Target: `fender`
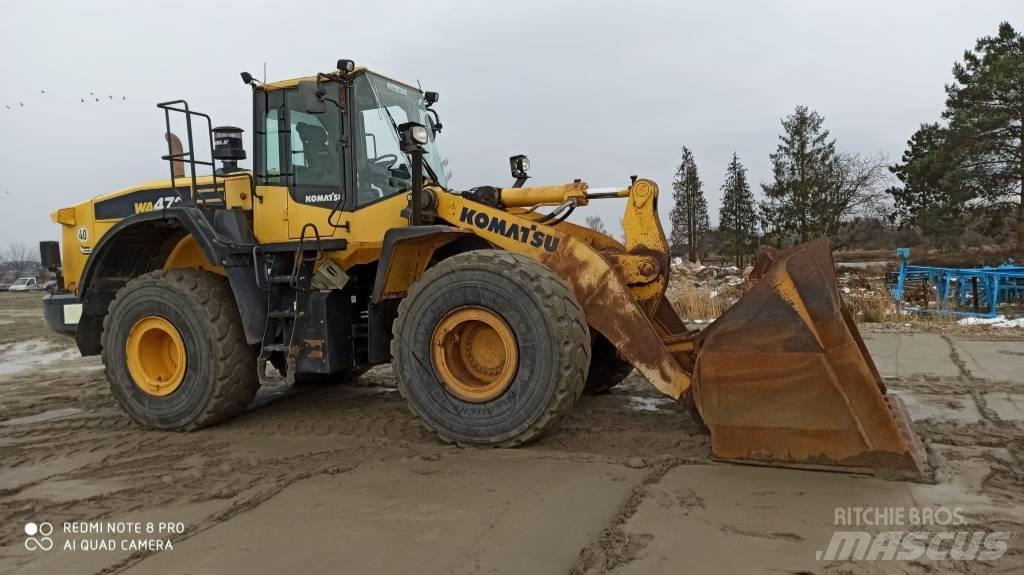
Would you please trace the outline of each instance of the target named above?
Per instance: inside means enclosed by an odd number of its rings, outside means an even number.
[[[86,263],[79,283],[78,296],[83,305],[82,315],[76,333],[76,342],[82,355],[97,355],[101,350],[102,322],[114,295],[129,279],[162,267],[172,248],[186,235],[192,235],[209,262],[225,268],[238,305],[248,341],[253,344],[261,340],[265,319],[265,300],[252,272],[252,262],[248,247],[241,244],[244,239],[220,237],[197,208],[189,206],[176,206],[161,210],[137,214],[121,220],[100,239]]]
[[[398,304],[409,288],[423,273],[437,250],[460,239],[479,240],[472,232],[445,225],[423,225],[389,229],[384,236],[368,313],[368,332],[369,336],[368,353],[370,363],[379,363],[388,361],[390,354],[391,326],[396,316]],[[479,248],[490,247],[480,240]]]
[[[382,299],[403,298],[408,289],[425,270],[434,252],[439,248],[455,240],[474,235],[470,231],[443,225],[424,225],[389,229],[385,233],[381,249],[374,286],[372,302],[379,303]]]

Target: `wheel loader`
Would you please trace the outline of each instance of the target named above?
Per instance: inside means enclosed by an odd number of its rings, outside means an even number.
[[[442,125],[435,107],[439,96],[340,59],[334,70],[299,79],[264,84],[243,72],[252,93],[253,169],[237,166],[246,156],[241,128],[217,125],[182,99],[158,104],[166,121],[169,177],[101,195],[53,212],[61,242],[42,242],[43,264],[59,273],[62,291],[46,298],[44,311],[52,328],[73,333],[82,355],[101,355],[113,394],[130,417],[147,428],[192,431],[241,414],[264,380],[276,371],[290,382],[344,381],[377,364],[391,362],[401,394],[414,414],[442,440],[460,445],[517,446],[548,432],[584,393],[607,391],[634,369],[663,394],[685,403],[710,432],[713,455],[720,460],[904,475],[924,474],[928,463],[900,400],[887,392],[837,288],[829,243],[824,238],[781,251],[763,249],[745,296],[704,330],[690,330],[665,298],[671,259],[657,209],[659,190],[655,182],[635,176],[618,188],[598,190],[579,180],[557,185],[527,186],[529,161],[524,155],[509,159],[514,184],[459,190],[449,186],[437,141]],[[624,242],[567,221],[573,211],[609,197],[625,199]],[[186,125],[184,142],[171,131],[172,118]]]

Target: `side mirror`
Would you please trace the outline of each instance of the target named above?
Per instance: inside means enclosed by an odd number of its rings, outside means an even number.
[[[61,257],[59,243],[55,241],[40,241],[40,258],[42,267],[52,272],[56,272],[61,267]]]
[[[314,81],[300,81],[298,85],[299,93],[304,103],[306,113],[314,114],[322,114],[326,112],[326,105],[324,98],[326,91],[319,87],[318,83]]]

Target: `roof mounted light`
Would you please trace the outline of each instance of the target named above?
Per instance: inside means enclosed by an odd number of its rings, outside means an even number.
[[[336,69],[343,73],[350,73],[355,70],[355,65],[353,60],[343,59],[339,59],[337,62]]]

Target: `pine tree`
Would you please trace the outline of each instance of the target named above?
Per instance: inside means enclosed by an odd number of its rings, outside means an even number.
[[[673,194],[674,204],[671,214],[671,226],[670,245],[674,254],[685,250],[690,261],[695,262],[704,249],[704,242],[710,226],[706,201],[704,197],[702,184],[693,155],[688,148],[683,147],[681,162],[677,170],[673,185]]]
[[[997,36],[979,38],[973,51],[965,51],[962,63],[955,63],[953,70],[955,83],[947,86],[947,109],[942,116],[949,121],[949,135],[953,143],[970,157],[961,165],[963,178],[977,193],[977,198],[988,204],[1016,204],[1017,249],[1024,253],[1024,37],[1005,21],[999,26]]]
[[[950,246],[955,244],[964,228],[965,220],[965,209],[975,193],[965,181],[963,165],[965,160],[964,152],[950,140],[949,129],[936,123],[922,125],[907,143],[908,147],[902,157],[901,162],[890,167],[890,171],[896,176],[902,185],[891,187],[888,191],[894,202],[892,219],[901,225],[918,225],[924,234],[938,241],[939,245]]]
[[[722,186],[723,198],[720,213],[719,231],[722,241],[722,252],[734,255],[737,267],[743,267],[743,257],[752,253],[756,247],[758,219],[753,196],[746,175],[746,170],[739,160],[735,152],[727,168],[725,181]]]
[[[784,236],[796,236],[801,243],[819,235],[826,235],[824,214],[830,190],[830,183],[837,169],[838,159],[835,148],[835,141],[829,139],[829,131],[823,128],[824,119],[821,115],[805,106],[797,106],[794,112],[781,121],[785,132],[778,137],[780,141],[775,152],[770,155],[773,168],[773,183],[761,185],[767,200],[761,204],[762,216],[778,242]]]

